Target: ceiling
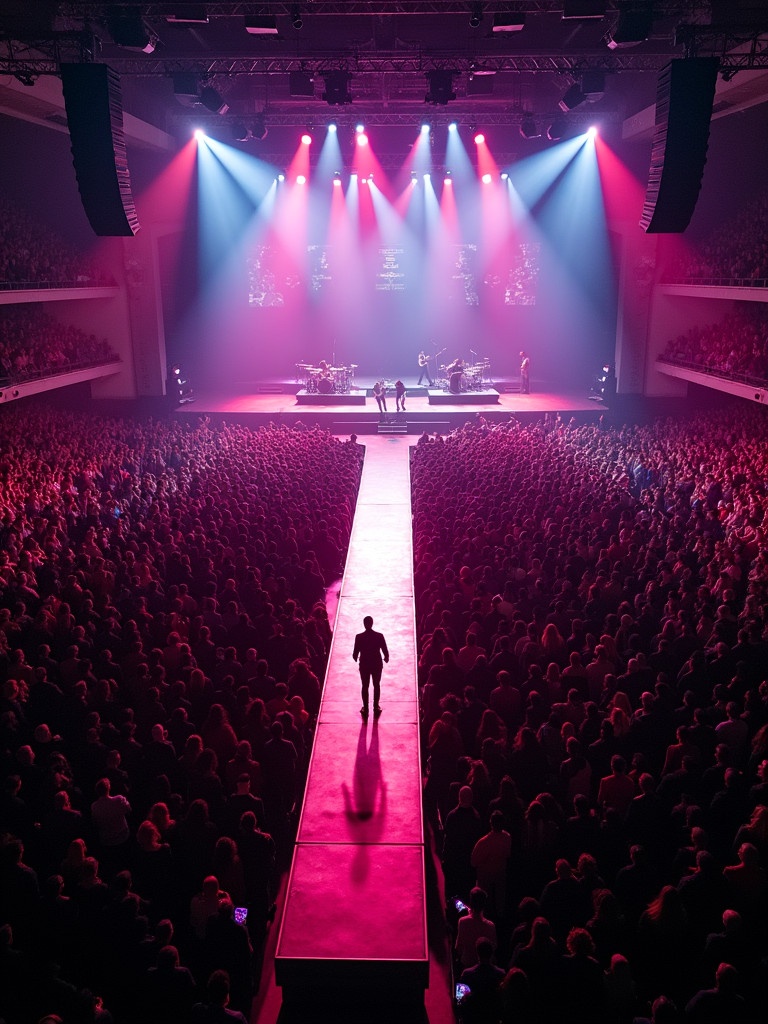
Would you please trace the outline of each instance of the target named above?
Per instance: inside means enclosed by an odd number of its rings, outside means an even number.
[[[36,1],[31,13],[29,0],[4,0],[0,24],[0,70],[31,86],[40,76],[55,75],[60,60],[105,60],[121,74],[125,110],[171,133],[189,118],[218,117],[179,93],[179,73],[193,74],[196,89],[210,84],[228,107],[225,119],[262,116],[273,126],[318,123],[332,119],[341,124],[363,119],[368,124],[414,124],[428,117],[434,124],[454,120],[515,124],[527,113],[550,119],[561,114],[558,104],[570,86],[583,84],[585,72],[604,76],[603,95],[580,104],[565,116],[576,126],[595,118],[620,123],[654,102],[657,73],[671,58],[705,52],[723,57],[727,78],[733,59],[736,69],[768,66],[768,51],[761,31],[768,30],[765,0],[604,0],[591,3],[603,16],[588,18],[563,17],[588,0],[524,0],[517,2],[442,0],[368,0],[243,3],[120,3]],[[632,46],[609,48],[611,34],[643,10],[651,12],[649,38]],[[347,71],[352,104],[332,107],[324,100],[327,72]],[[425,103],[429,71],[450,71],[454,98],[446,104]],[[145,32],[150,53],[117,45],[119,16],[132,18]],[[246,18],[274,19],[275,34],[248,34]],[[291,72],[303,72],[305,95],[292,95]],[[520,31],[494,31],[495,21],[525,22]]]

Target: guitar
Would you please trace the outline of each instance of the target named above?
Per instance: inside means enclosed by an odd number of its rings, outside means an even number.
[[[428,355],[421,353],[418,358],[418,363],[419,367],[425,367],[433,358],[436,359],[447,350],[443,348],[433,356]]]

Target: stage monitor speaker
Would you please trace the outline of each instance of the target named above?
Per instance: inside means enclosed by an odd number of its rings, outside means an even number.
[[[690,222],[699,194],[707,154],[710,126],[719,62],[717,58],[699,58],[672,60],[660,73],[657,88],[656,115],[648,183],[640,225],[649,233],[678,233],[684,231]]]
[[[82,202],[89,221],[97,236],[133,236],[139,227],[130,180],[124,134],[120,76],[105,64],[61,64],[61,75],[74,165]]]

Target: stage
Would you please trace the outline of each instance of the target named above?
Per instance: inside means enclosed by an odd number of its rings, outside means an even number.
[[[195,419],[202,415],[254,425],[263,425],[269,422],[318,424],[339,433],[377,434],[381,417],[375,400],[363,384],[350,394],[326,395],[299,393],[301,385],[293,382],[265,381],[236,382],[229,388],[209,389],[196,387],[194,401],[177,407],[176,416]],[[589,399],[587,391],[575,391],[534,381],[530,395],[506,390],[517,382],[496,381],[493,388],[453,395],[448,392],[412,386],[407,390],[405,413],[396,413],[394,395],[387,396],[387,419],[393,423],[404,423],[409,434],[451,430],[478,413],[490,422],[503,422],[513,415],[525,420],[549,413],[559,413],[563,416],[591,419],[605,411],[604,404]]]

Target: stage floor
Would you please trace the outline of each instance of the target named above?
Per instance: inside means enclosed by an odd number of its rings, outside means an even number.
[[[331,421],[340,423],[368,421],[375,427],[380,415],[374,398],[369,396],[361,403],[358,393],[346,403],[344,395],[329,396],[328,404],[317,403],[310,406],[300,403],[294,393],[266,393],[260,390],[259,382],[238,382],[228,389],[196,389],[194,402],[181,406],[177,411],[179,415],[195,417],[206,414],[214,416],[233,416],[266,421],[277,418],[284,422],[299,420],[325,423]],[[601,403],[590,400],[584,391],[571,391],[561,388],[548,388],[535,386],[531,394],[499,393],[497,402],[489,406],[483,395],[478,395],[478,401],[473,404],[471,393],[461,395],[459,401],[452,402],[448,393],[438,406],[430,403],[427,390],[414,388],[407,393],[405,419],[411,424],[428,422],[447,415],[466,417],[477,412],[492,420],[506,419],[510,414],[537,414],[556,412],[569,415],[580,412],[601,413],[605,408]],[[395,420],[394,395],[388,401],[388,416]],[[314,400],[324,397],[312,395]]]

